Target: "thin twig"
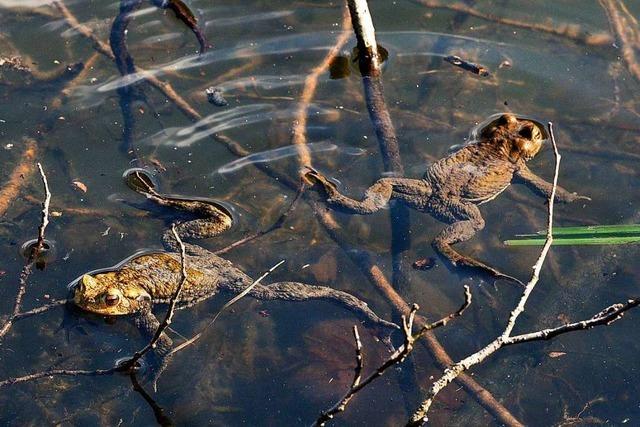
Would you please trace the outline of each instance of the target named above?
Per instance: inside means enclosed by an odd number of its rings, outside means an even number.
[[[157,421],[160,426],[165,427],[174,426],[175,424],[165,413],[164,409],[158,405],[156,401],[148,394],[144,388],[139,382],[137,378],[137,372],[132,370],[129,375],[134,390],[141,395],[144,400],[148,403],[152,410]]]
[[[176,305],[179,300],[182,291],[188,279],[186,264],[186,250],[184,244],[181,239],[176,230],[175,224],[172,224],[171,231],[179,246],[180,250],[181,274],[180,281],[169,301],[169,306],[162,322],[158,327],[154,335],[148,344],[142,349],[138,351],[128,360],[123,363],[122,368],[128,368],[135,367],[138,360],[144,356],[149,351],[155,348],[156,344],[166,329],[171,325],[175,310]]]
[[[51,309],[59,307],[71,301],[67,299],[57,299],[59,300],[54,300],[42,306],[26,311],[21,312],[13,316],[13,320],[18,320],[42,313]]]
[[[400,347],[379,367],[371,374],[360,383],[360,377],[363,366],[362,359],[361,343],[357,334],[357,329],[354,325],[354,334],[356,338],[356,359],[357,363],[354,377],[354,381],[350,389],[341,400],[329,409],[321,413],[320,417],[316,421],[314,425],[319,427],[323,426],[330,420],[334,418],[337,413],[343,412],[348,404],[355,395],[373,381],[383,375],[388,368],[405,360],[408,355],[413,351],[414,343],[429,331],[444,326],[451,320],[462,315],[465,310],[472,303],[472,296],[469,287],[465,285],[465,301],[458,310],[435,322],[423,326],[415,335],[412,331],[416,313],[419,308],[417,304],[413,305],[409,314],[408,319],[403,315],[402,320],[404,335],[404,344]]]
[[[245,296],[257,285],[272,272],[286,261],[282,260],[271,267],[268,271],[264,273],[250,285],[237,295],[226,303],[216,314],[212,320],[197,334],[188,340],[184,342],[172,350],[168,355],[168,357],[197,341],[207,329],[211,327],[224,310],[234,304]]]
[[[10,385],[17,384],[43,378],[57,376],[98,376],[114,374],[116,372],[121,368],[117,367],[114,367],[109,369],[85,370],[75,370],[57,369],[44,371],[26,375],[19,377],[10,378],[0,381],[0,388]]]
[[[38,236],[36,245],[32,248],[26,248],[30,252],[27,260],[21,272],[19,279],[19,288],[16,296],[13,310],[11,316],[0,329],[0,338],[4,337],[11,327],[15,318],[21,312],[23,298],[26,292],[27,285],[27,281],[32,271],[33,264],[37,259],[44,246],[45,238],[45,231],[49,221],[49,207],[51,198],[51,194],[48,185],[47,178],[40,163],[36,163],[43,183],[45,194],[45,198],[42,203],[41,220],[38,230]]]
[[[640,298],[629,299],[626,303],[618,303],[610,306],[601,311],[587,320],[565,324],[555,328],[551,328],[529,333],[511,336],[503,342],[504,346],[533,341],[548,340],[552,338],[565,333],[574,331],[590,329],[596,326],[604,325],[608,325],[622,318],[625,312],[640,305]]]
[[[45,199],[42,205],[41,217],[41,221],[40,225],[38,229],[38,237],[36,247],[32,258],[36,258],[42,250],[44,245],[44,237],[46,228],[49,223],[49,209],[51,198],[51,194],[48,185],[47,178],[42,167],[41,163],[37,163],[37,165],[43,184],[45,192]]]

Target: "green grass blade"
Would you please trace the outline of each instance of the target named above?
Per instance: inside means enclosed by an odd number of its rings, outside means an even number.
[[[553,230],[554,237],[557,236],[583,234],[587,235],[610,234],[640,234],[640,224],[630,224],[628,225],[603,225],[587,226],[565,227],[555,227]],[[537,231],[537,235],[546,235],[546,230]]]
[[[554,238],[552,245],[558,246],[571,245],[608,245],[631,244],[640,243],[640,235],[638,236],[630,236],[585,237],[569,238],[571,237],[559,238]],[[540,246],[544,245],[546,238],[533,238],[531,239],[509,240],[504,241],[504,244],[508,246]]]

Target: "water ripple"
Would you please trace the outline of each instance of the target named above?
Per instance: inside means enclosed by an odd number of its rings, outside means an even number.
[[[236,107],[209,115],[196,123],[186,127],[180,127],[168,128],[145,139],[142,143],[153,145],[161,145],[177,147],[187,147],[207,137],[217,133],[261,122],[276,120],[289,120],[295,117],[298,112],[298,104],[293,104],[286,108],[278,109],[272,104],[253,104],[252,105]],[[315,115],[332,114],[334,109],[326,108],[311,104],[309,108]]]
[[[299,151],[299,147],[294,145],[287,146],[252,154],[247,156],[230,162],[220,167],[216,172],[220,174],[224,174],[232,172],[252,164],[261,163],[265,163],[281,159],[298,155]],[[355,156],[364,154],[366,150],[359,148],[355,148],[349,147],[342,149],[337,145],[326,141],[305,144],[307,149],[310,153],[334,151],[339,149],[349,155]]]
[[[206,21],[204,25],[205,27],[210,26],[221,27],[226,26],[230,26],[268,20],[276,19],[292,15],[295,11],[287,10],[282,11],[277,11],[254,14],[249,15],[214,19]]]

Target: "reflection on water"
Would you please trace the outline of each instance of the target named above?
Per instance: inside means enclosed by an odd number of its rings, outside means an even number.
[[[162,13],[145,1],[128,26],[129,51],[142,72],[121,77],[110,58],[93,56],[93,43],[69,25],[49,1],[0,1],[0,57],[20,55],[34,72],[45,74],[67,64],[91,61],[74,85],[58,96],[63,85],[16,79],[4,86],[6,68],[0,68],[0,188],[4,188],[24,151],[23,137],[37,138],[37,157],[47,172],[53,197],[47,238],[56,243],[56,256],[43,271],[33,271],[25,297],[25,310],[67,295],[66,283],[88,271],[120,262],[143,248],[159,247],[161,234],[173,218],[156,211],[141,217],[138,210],[109,196],[128,192],[120,176],[133,165],[119,149],[123,122],[117,90],[152,75],[167,82],[197,113],[184,117],[185,108],[146,84],[139,85],[155,113],[143,101],[134,105],[136,155],[157,172],[164,191],[196,197],[213,197],[235,207],[240,226],[207,242],[209,249],[221,248],[278,220],[295,192],[267,173],[286,174],[296,183],[300,166],[293,134],[307,77],[332,47],[340,30],[341,6],[318,2],[253,1],[212,3],[201,0],[188,1],[214,48],[200,56],[193,34],[171,13]],[[406,175],[419,179],[431,162],[446,155],[449,147],[470,141],[471,131],[494,114],[509,111],[555,124],[562,154],[560,184],[593,198],[589,203],[556,207],[556,225],[640,223],[637,205],[638,82],[628,71],[618,45],[588,46],[567,38],[518,28],[419,4],[370,0],[378,37],[390,54],[384,73],[385,95],[398,135]],[[142,385],[165,415],[177,424],[307,425],[346,391],[354,364],[350,326],[358,320],[328,304],[242,301],[225,313],[197,344],[177,354],[154,391],[141,377]],[[640,425],[637,312],[614,325],[541,343],[511,347],[475,369],[473,376],[526,425],[556,425],[578,417],[591,423]],[[0,343],[0,379],[50,368],[103,369],[146,343],[129,319],[110,321],[59,307],[18,322]],[[637,247],[553,247],[519,333],[591,316],[604,307],[638,294]],[[454,359],[470,353],[495,338],[519,293],[517,289],[460,277],[439,262],[425,272],[408,268],[415,259],[434,257],[430,244],[443,225],[418,212],[411,213],[411,247],[404,255],[406,285],[398,289],[408,302],[418,302],[427,318],[436,319],[459,306],[462,280],[471,280],[475,301],[464,316],[437,334]],[[381,175],[382,163],[358,75],[331,81],[328,70],[320,75],[316,91],[307,108],[306,137],[312,164],[356,198]],[[101,377],[56,377],[0,390],[0,424],[149,425],[156,422],[152,408],[125,375]],[[354,293],[387,319],[391,308],[319,224],[304,201],[287,217],[283,227],[224,255],[255,277],[281,259],[288,261],[269,281],[292,280],[330,286]],[[503,239],[545,228],[546,206],[525,188],[513,186],[481,209],[487,227],[459,249],[521,279],[529,275],[537,248],[505,248]],[[410,361],[355,399],[337,424],[399,425],[439,371],[429,353],[419,346]],[[18,176],[19,195],[0,218],[0,313],[11,313],[23,260],[17,248],[35,236],[41,195],[37,175]],[[485,1],[473,2],[478,11],[517,20],[579,24],[585,33],[598,34],[610,28],[599,2]],[[367,254],[391,277],[389,210],[370,216],[334,215],[348,243]],[[482,425],[496,423],[467,393],[452,386],[433,409],[434,425]],[[104,43],[120,3],[84,0],[63,2]],[[231,295],[221,295],[177,313],[172,329],[176,343],[200,331]],[[372,335],[362,330],[367,372],[388,353]],[[481,79],[442,60],[452,54],[487,67],[492,75]],[[528,163],[532,170],[549,180],[554,163],[548,149]],[[205,87],[221,89],[230,105],[216,108],[206,101]],[[233,150],[208,137],[222,134],[241,148]],[[634,17],[640,14],[637,3],[625,1]],[[75,179],[85,184],[87,193],[73,189]],[[354,37],[340,51],[351,52]]]
[[[266,163],[298,155],[299,147],[291,145],[259,153],[255,153],[228,163],[218,168],[217,173],[222,174],[229,173],[255,163]],[[312,153],[331,151],[337,150],[339,146],[326,142],[310,143],[306,144],[308,151]],[[353,155],[361,155],[365,153],[364,149],[348,149],[348,154]]]

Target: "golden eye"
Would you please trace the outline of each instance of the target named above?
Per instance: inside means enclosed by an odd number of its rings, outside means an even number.
[[[119,301],[119,295],[115,294],[105,294],[104,299],[105,304],[109,306],[113,306],[117,304]]]

